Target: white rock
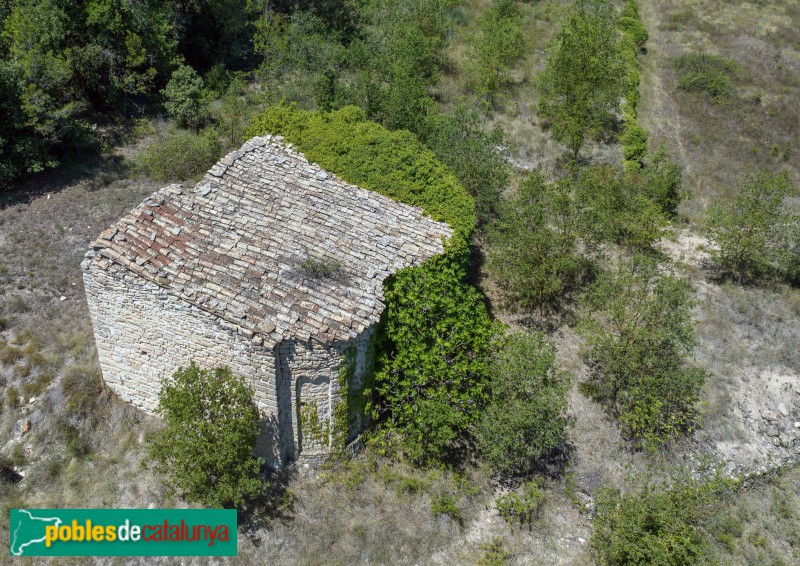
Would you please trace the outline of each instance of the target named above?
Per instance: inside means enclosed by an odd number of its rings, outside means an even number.
[[[63,302],[64,301],[66,300],[66,296],[60,296],[60,299],[59,300]]]

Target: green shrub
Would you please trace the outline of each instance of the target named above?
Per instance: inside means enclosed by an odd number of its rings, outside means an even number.
[[[625,124],[620,140],[622,146],[623,158],[625,162],[626,170],[630,168],[640,168],[647,152],[647,146],[648,132],[643,128],[633,123],[629,122]]]
[[[524,524],[528,524],[529,528],[532,523],[539,515],[544,495],[542,487],[541,479],[535,478],[523,484],[523,492],[522,496],[512,491],[497,498],[495,502],[500,516],[510,525],[517,524],[521,528]]]
[[[242,505],[245,500],[262,492],[266,484],[259,478],[259,470],[262,460],[254,457],[253,452],[259,431],[260,417],[252,398],[253,392],[241,377],[234,377],[228,368],[201,369],[193,363],[187,368],[179,368],[161,387],[157,411],[164,420],[165,427],[149,437],[147,462],[153,465],[155,470],[165,476],[167,489],[180,492],[186,500],[212,507]]]
[[[164,104],[169,116],[175,120],[180,127],[198,129],[208,121],[209,113],[207,98],[208,94],[204,86],[203,81],[194,69],[188,65],[180,64],[172,74],[170,79],[162,93],[165,99]]]
[[[706,527],[715,514],[722,499],[735,485],[729,480],[716,478],[708,481],[685,479],[679,479],[671,488],[656,487],[648,483],[640,490],[625,495],[612,488],[601,488],[595,500],[594,532],[591,541],[599,563],[605,565],[647,564],[664,565],[705,564],[709,558],[709,534]]]
[[[734,95],[733,79],[737,77],[737,67],[735,63],[716,55],[704,53],[688,53],[677,57],[674,61],[674,66],[677,72],[678,79],[677,88],[690,92],[700,93],[708,96],[717,102],[722,102],[730,98]]]
[[[729,203],[710,208],[707,218],[710,236],[719,247],[712,255],[720,275],[739,281],[751,281],[762,277],[773,271],[792,280],[792,253],[798,254],[798,242],[787,241],[787,235],[797,237],[800,233],[797,227],[800,222],[800,216],[784,205],[784,200],[796,192],[786,173],[774,174],[764,171],[750,171],[740,183],[737,196]]]
[[[589,237],[604,241],[611,241],[635,249],[643,250],[649,248],[664,235],[664,231],[668,224],[668,220],[658,204],[652,200],[648,187],[635,182],[637,177],[623,176],[614,168],[607,166],[594,166],[583,169],[575,183],[575,200],[583,205],[581,225]]]
[[[585,302],[589,312],[582,322],[581,330],[586,339],[585,355],[592,371],[584,390],[600,401],[605,402],[611,412],[618,417],[623,433],[638,446],[653,450],[682,433],[693,430],[699,416],[699,393],[705,379],[705,371],[687,365],[686,359],[694,348],[695,340],[691,315],[690,287],[687,282],[663,272],[651,257],[635,256],[632,260],[622,261],[615,272],[602,275],[586,295]]]
[[[619,21],[620,28],[626,33],[629,34],[637,46],[639,48],[643,47],[647,41],[649,36],[647,30],[641,21],[636,17],[622,16]]]
[[[503,475],[517,475],[529,473],[535,469],[541,458],[547,455],[564,442],[566,436],[567,416],[567,395],[570,383],[569,376],[555,369],[555,349],[540,333],[515,333],[507,339],[493,366],[491,389],[491,402],[482,415],[476,430],[477,447],[482,458],[494,472]]]
[[[503,566],[512,556],[511,552],[505,549],[502,538],[500,537],[495,537],[491,542],[480,544],[484,554],[478,558],[478,566]]]
[[[299,148],[307,158],[352,183],[410,205],[419,206],[435,220],[447,222],[454,231],[444,254],[432,258],[422,266],[401,270],[384,282],[386,306],[380,337],[374,380],[366,393],[374,395],[372,406],[373,417],[405,440],[403,448],[407,455],[417,461],[440,461],[476,421],[479,409],[486,400],[487,376],[491,340],[497,330],[490,320],[480,293],[465,282],[470,240],[476,224],[474,201],[447,168],[409,132],[388,130],[367,120],[363,111],[350,106],[331,113],[302,111],[293,106],[277,105],[256,119],[249,130],[249,135],[280,134]]]
[[[214,132],[210,130],[198,134],[184,130],[179,130],[153,142],[141,151],[138,157],[139,167],[147,175],[157,180],[163,181],[184,180],[199,177],[213,165],[221,156],[222,149]]]
[[[491,102],[507,80],[512,66],[523,54],[525,43],[522,28],[522,18],[513,0],[492,0],[491,4],[478,19],[478,34],[473,40],[471,51],[468,61],[469,81],[476,96]]]
[[[431,511],[432,515],[437,516],[444,515],[448,516],[460,525],[463,524],[463,517],[460,509],[454,497],[448,493],[444,493],[431,497]]]
[[[689,191],[683,185],[681,167],[670,160],[665,146],[661,145],[652,153],[648,154],[643,163],[644,167],[638,171],[634,171],[629,177],[631,182],[640,188],[645,195],[660,208],[663,213],[669,216],[674,216],[680,203],[689,196]]]
[[[591,275],[592,265],[579,250],[581,240],[580,213],[568,183],[548,184],[540,174],[532,174],[522,181],[515,196],[502,204],[498,219],[488,231],[488,267],[504,292],[503,301],[510,310],[523,311],[557,309],[560,300],[571,291],[576,289]]]
[[[626,76],[624,66],[623,47],[611,4],[605,0],[576,0],[549,51],[545,68],[537,79],[540,93],[539,114],[550,122],[554,139],[566,145],[577,156],[586,138],[603,130],[612,122],[611,114],[619,111],[620,99],[624,95]]]

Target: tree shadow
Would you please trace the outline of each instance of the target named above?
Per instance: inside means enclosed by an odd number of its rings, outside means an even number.
[[[256,535],[260,530],[270,530],[277,522],[284,525],[291,523],[294,519],[297,498],[288,487],[296,479],[297,473],[294,466],[290,466],[283,470],[265,474],[269,482],[268,488],[259,496],[251,500],[238,511],[239,523],[243,533],[250,538],[255,547],[261,543]]]

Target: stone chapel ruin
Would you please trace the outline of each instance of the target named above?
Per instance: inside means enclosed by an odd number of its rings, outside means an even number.
[[[220,160],[193,189],[171,184],[157,192],[101,234],[81,265],[103,378],[117,395],[147,412],[153,412],[162,380],[192,360],[202,367],[229,366],[234,374],[243,375],[255,391],[255,401],[263,417],[257,452],[276,468],[300,456],[315,458],[330,451],[342,364],[349,364],[348,387],[358,390],[367,370],[368,345],[383,308],[383,279],[402,268],[419,264],[443,251],[444,241],[452,235],[450,228],[423,215],[421,210],[345,182],[308,161],[278,137],[251,138],[243,147]],[[356,423],[344,436],[352,436],[361,424]],[[309,414],[316,434],[309,430]]]

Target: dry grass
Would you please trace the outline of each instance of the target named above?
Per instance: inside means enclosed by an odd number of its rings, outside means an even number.
[[[724,0],[657,0],[641,3],[642,18],[650,33],[642,78],[642,99],[639,106],[640,123],[650,131],[652,141],[664,141],[683,166],[687,182],[695,195],[680,210],[692,224],[702,224],[701,215],[711,203],[722,201],[732,196],[737,181],[748,168],[787,169],[796,184],[800,184],[800,67],[800,4],[795,0],[775,2],[732,2]],[[730,100],[720,103],[700,94],[677,90],[677,76],[671,62],[678,56],[699,51],[718,55],[735,62],[739,70],[734,83],[734,95]]]

